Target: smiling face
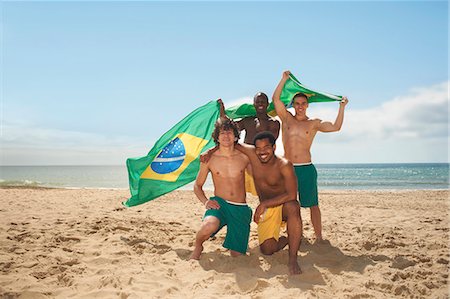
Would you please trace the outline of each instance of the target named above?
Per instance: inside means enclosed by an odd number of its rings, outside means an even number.
[[[254,96],[254,100],[253,104],[255,108],[257,113],[267,113],[267,109],[269,102],[268,104],[268,99],[267,95],[261,92],[259,92]]]
[[[255,151],[257,156],[261,163],[268,163],[274,156],[275,149],[275,145],[272,145],[269,139],[267,138],[263,138],[265,139],[260,139],[256,140],[255,145]]]
[[[293,107],[295,109],[295,113],[299,115],[307,114],[306,113],[306,111],[308,107],[308,100],[306,96],[302,95],[299,95],[294,98]]]
[[[218,145],[220,144],[225,146],[229,146],[233,143],[237,143],[239,137],[239,133],[237,125],[234,121],[227,118],[224,119],[220,118],[216,121],[214,130],[212,136],[216,144]]]
[[[229,147],[233,144],[235,143],[235,137],[234,133],[232,129],[221,129],[218,136],[218,140],[220,145],[225,147]]]

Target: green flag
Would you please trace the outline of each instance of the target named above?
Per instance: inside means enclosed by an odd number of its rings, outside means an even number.
[[[289,79],[286,82],[284,86],[281,94],[280,99],[285,105],[289,109],[292,105],[292,98],[298,93],[304,93],[308,98],[308,103],[317,102],[323,102],[340,101],[343,97],[322,92],[315,91],[307,87],[302,84],[291,74]],[[241,105],[237,105],[226,109],[226,115],[233,119],[238,119],[246,117],[256,116],[256,110],[252,104],[243,104]],[[275,116],[276,114],[273,102],[271,102],[267,109],[267,113],[272,116]]]
[[[131,196],[132,197],[122,204],[128,207],[135,206],[147,202],[176,189],[195,180],[200,167],[199,156],[200,154],[213,146],[212,133],[214,129],[214,124],[219,116],[219,105],[216,101],[212,101],[207,104],[195,110],[178,123],[166,133],[158,140],[150,151],[147,156],[139,158],[131,158],[127,159],[127,164]]]

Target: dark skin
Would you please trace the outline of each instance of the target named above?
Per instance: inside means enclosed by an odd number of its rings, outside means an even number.
[[[253,144],[253,141],[256,134],[265,131],[270,131],[274,136],[276,140],[279,136],[280,126],[280,122],[267,115],[268,100],[266,96],[262,93],[258,93],[254,98],[254,105],[256,112],[256,117],[247,117],[239,121],[238,125],[241,131],[244,130],[246,131],[244,142],[247,144]]]
[[[235,148],[245,154],[249,158],[253,171],[256,189],[260,200],[260,203],[256,209],[254,215],[254,220],[257,224],[260,218],[266,209],[270,207],[274,207],[282,205],[282,217],[287,223],[288,238],[282,237],[278,240],[272,238],[265,241],[260,245],[261,252],[266,255],[270,255],[280,250],[289,244],[289,260],[288,265],[290,274],[299,274],[301,271],[297,261],[297,254],[300,244],[302,229],[302,224],[300,216],[300,208],[297,199],[297,182],[294,170],[292,164],[286,159],[278,157],[274,154],[275,148],[268,139],[261,139],[256,141],[255,146],[243,144],[237,144]]]

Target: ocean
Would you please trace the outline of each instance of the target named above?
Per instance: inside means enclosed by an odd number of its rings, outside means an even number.
[[[317,164],[319,190],[412,190],[435,189],[449,189],[449,163],[418,163],[416,164]],[[128,189],[128,174],[125,166],[0,166],[0,187],[7,186],[49,187],[66,188],[101,188]],[[212,190],[212,181],[209,177],[205,184],[204,190]],[[186,190],[192,190],[192,183],[180,188]]]

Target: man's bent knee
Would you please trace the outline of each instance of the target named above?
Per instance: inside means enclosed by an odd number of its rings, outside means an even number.
[[[260,246],[260,250],[262,254],[267,255],[271,255],[276,252],[278,248],[278,244],[277,241],[273,238],[263,242]]]
[[[283,204],[283,213],[284,215],[295,216],[300,216],[300,206],[297,201],[290,201]]]

